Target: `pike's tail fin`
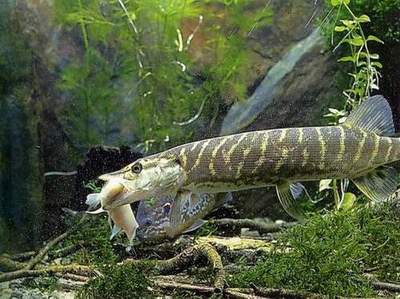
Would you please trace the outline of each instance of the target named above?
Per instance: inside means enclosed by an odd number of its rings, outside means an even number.
[[[381,136],[393,136],[395,133],[392,112],[388,102],[383,96],[379,95],[367,98],[355,111],[351,113],[343,125],[351,127],[357,127],[363,129],[364,131],[374,133]],[[374,202],[380,202],[386,200],[397,190],[398,183],[399,183],[397,170],[392,167],[382,166],[372,171],[361,177],[351,179],[357,187],[361,191]]]

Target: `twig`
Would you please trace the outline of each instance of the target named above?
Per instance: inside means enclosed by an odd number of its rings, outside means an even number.
[[[73,265],[59,266],[60,265],[54,266],[50,266],[35,270],[23,269],[11,272],[0,274],[0,282],[2,282],[28,277],[35,277],[40,276],[45,274],[66,273],[71,273],[86,276],[84,275],[91,276],[97,273],[96,271],[87,266],[77,265],[71,264]]]
[[[77,229],[80,228],[81,224],[87,219],[88,219],[86,213],[77,223],[68,230],[62,234],[55,238],[51,240],[41,249],[39,251],[36,256],[31,259],[27,264],[27,266],[23,269],[28,270],[30,270],[34,268],[37,264],[41,262],[45,256],[49,251],[52,247],[56,245],[67,237],[71,233]]]
[[[77,175],[77,171],[64,172],[60,171],[52,171],[44,173],[45,178],[47,176],[72,176]]]
[[[35,252],[27,252],[11,256],[5,254],[0,256],[0,271],[7,272],[19,270],[23,269],[28,267],[28,263],[20,261],[25,260],[35,255]],[[66,256],[73,253],[78,250],[83,246],[84,242],[82,241],[77,244],[71,245],[61,249],[48,253],[49,259],[50,260]]]
[[[80,241],[76,244],[70,245],[65,247],[58,250],[53,251],[48,253],[49,259],[52,260],[58,258],[64,257],[76,252],[77,251],[83,247],[85,243],[84,241]]]
[[[38,254],[29,261],[24,269],[26,270],[30,270],[34,268],[36,264],[37,264],[42,261],[44,257],[52,247],[59,243],[59,242],[63,240],[69,235],[70,231],[68,231],[60,235],[54,239],[48,242],[45,247],[44,247],[40,250],[39,250]]]
[[[372,284],[375,289],[385,290],[393,292],[400,292],[400,284],[391,283],[378,281],[372,281]]]
[[[1,256],[0,257],[0,271],[6,272],[19,270],[25,267],[26,267],[26,263],[22,263],[17,261],[12,260],[11,258],[5,255]]]
[[[225,273],[222,262],[220,256],[216,250],[212,245],[206,243],[202,243],[188,248],[176,256],[167,260],[159,260],[155,261],[155,268],[158,273],[163,274],[170,274],[177,273],[188,268],[188,267],[192,265],[201,257],[205,257],[208,261],[214,271],[214,284],[213,284],[215,292],[220,292],[223,290],[225,279]],[[139,260],[126,260],[123,264],[131,264],[134,266],[139,264],[143,261]]]
[[[270,298],[277,298],[296,299],[300,299],[304,298],[311,299],[323,298],[327,298],[327,296],[319,295],[321,294],[312,293],[304,291],[297,291],[285,289],[265,288],[260,288],[253,284],[251,284],[251,286],[254,290],[255,294],[262,296],[264,296]]]
[[[247,299],[258,299],[264,298],[266,297],[255,296],[257,295],[251,294],[249,294],[242,292],[248,289],[242,289],[244,290],[238,289],[228,288],[224,290],[224,296],[225,294],[228,298]]]
[[[83,282],[87,282],[89,279],[89,277],[81,275],[74,274],[68,273],[55,273],[54,276],[61,278],[62,278],[75,281]]]
[[[199,256],[204,256],[212,267],[215,273],[214,287],[218,291],[222,291],[224,284],[225,274],[221,259],[221,258],[216,250],[211,244],[203,243],[186,249],[181,253],[175,257],[168,260],[158,262],[157,266],[161,274],[171,273],[179,269],[185,269],[189,265],[193,264]]]
[[[19,253],[11,256],[7,256],[11,259],[17,261],[25,261],[29,259],[35,255],[37,253],[34,251],[29,251],[27,252]]]
[[[195,292],[198,293],[210,295],[214,293],[215,292],[215,288],[207,286],[199,285],[188,284],[171,281],[170,282],[164,281],[154,280],[153,282],[156,287],[164,289],[178,289],[182,290]]]
[[[230,226],[242,228],[248,228],[259,231],[261,233],[271,233],[280,231],[286,228],[291,227],[297,224],[296,222],[278,223],[273,222],[267,223],[251,219],[238,219],[224,218],[219,219],[211,220],[210,219],[210,223],[215,224],[219,226]]]

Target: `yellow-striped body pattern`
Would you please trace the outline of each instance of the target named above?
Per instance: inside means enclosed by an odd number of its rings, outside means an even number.
[[[297,181],[316,180],[327,178],[353,178],[361,175],[378,166],[398,160],[400,156],[400,143],[397,138],[381,137],[374,133],[366,132],[361,129],[343,126],[334,126],[330,127],[314,127],[281,129],[251,132],[209,139],[186,144],[159,154],[163,157],[176,157],[187,175],[186,181],[182,188],[198,192],[223,191],[231,191],[277,184],[283,180]]]

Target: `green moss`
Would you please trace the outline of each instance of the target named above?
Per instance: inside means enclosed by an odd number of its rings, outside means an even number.
[[[99,269],[103,275],[90,280],[77,294],[77,298],[102,298],[106,299],[111,298],[115,299],[124,298],[153,298],[152,294],[149,289],[151,283],[146,276],[142,268],[135,268],[131,266],[121,265],[107,265],[99,268]]]
[[[362,273],[367,269],[378,267],[375,274],[382,279],[399,280],[399,271],[398,262],[400,254],[396,245],[400,243],[400,234],[398,228],[400,224],[400,219],[388,207],[384,207],[379,211],[374,211],[367,209],[362,209],[355,211],[340,212],[333,214],[312,216],[305,225],[297,226],[289,230],[280,236],[279,242],[275,249],[254,267],[250,270],[245,270],[229,278],[229,285],[233,287],[247,287],[251,282],[259,286],[272,287],[282,287],[330,295],[357,296],[369,296],[374,294],[372,289],[367,279]]]
[[[113,252],[112,244],[109,238],[110,234],[110,229],[105,217],[98,216],[96,217],[92,217],[87,221],[81,225],[81,227],[72,234],[66,241],[61,244],[61,247],[79,243],[83,241],[85,244],[73,257],[74,261],[80,264],[93,265],[100,265],[106,263],[114,264],[117,260],[117,255]]]
[[[50,293],[54,292],[57,288],[57,286],[58,278],[57,278],[53,276],[42,276],[32,279],[26,279],[23,283],[23,285],[29,288],[36,289],[38,289],[43,292]]]

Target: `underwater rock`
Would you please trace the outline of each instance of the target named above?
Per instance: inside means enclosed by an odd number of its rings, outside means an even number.
[[[293,71],[299,61],[315,47],[322,45],[323,41],[318,30],[315,30],[307,37],[294,45],[268,72],[262,81],[251,96],[245,101],[235,103],[229,110],[223,121],[221,131],[221,135],[226,135],[241,131],[251,125],[258,116],[274,102],[274,99],[279,99],[282,95],[278,93],[282,91],[280,87],[284,82],[284,78]]]

